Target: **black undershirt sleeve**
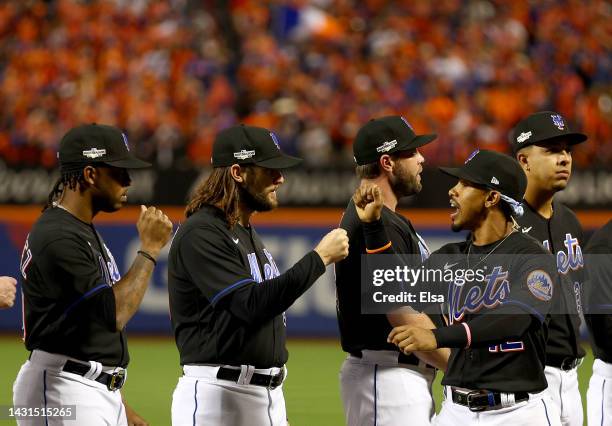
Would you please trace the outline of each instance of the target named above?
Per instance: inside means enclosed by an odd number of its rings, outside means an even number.
[[[228,309],[233,315],[246,322],[261,322],[272,318],[284,312],[305,292],[309,289],[312,285],[325,271],[325,266],[319,255],[315,251],[311,251],[286,272],[275,278],[240,288],[221,300],[218,305]]]
[[[375,221],[366,223],[367,222],[362,223],[365,242],[367,250],[382,254],[387,253],[393,253],[394,251],[392,247],[391,241],[385,229],[382,219],[380,219]]]
[[[505,314],[497,314],[482,315],[464,323],[458,323],[452,325],[447,327],[437,328],[432,331],[436,339],[438,348],[464,348],[468,347],[468,333],[464,324],[468,326],[471,338],[470,347],[486,346],[492,344],[501,343],[515,339],[520,339],[528,329],[535,318],[525,313]]]

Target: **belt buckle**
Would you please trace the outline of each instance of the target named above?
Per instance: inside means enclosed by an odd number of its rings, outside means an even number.
[[[491,393],[486,390],[475,390],[467,393],[467,406],[471,412],[479,412],[487,410],[492,408],[495,406],[485,405],[472,405],[476,397],[481,396],[487,396]]]
[[[283,367],[277,375],[270,375],[269,378],[269,382],[267,388],[273,390],[275,389],[282,384],[285,372],[284,368]],[[278,378],[278,384],[275,384],[275,383]]]
[[[122,388],[123,385],[125,380],[125,370],[121,370],[110,374],[111,377],[107,384],[107,388],[111,391],[114,391]]]
[[[579,365],[579,360],[576,358],[564,358],[561,364],[561,368],[559,368],[563,371],[569,371]]]

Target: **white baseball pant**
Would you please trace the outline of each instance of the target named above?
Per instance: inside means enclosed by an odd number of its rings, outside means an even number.
[[[127,426],[127,418],[120,391],[109,391],[105,385],[94,380],[96,375],[91,375],[91,379],[75,374],[62,371],[65,362],[70,359],[77,362],[88,363],[83,361],[34,349],[29,360],[22,365],[13,386],[13,405],[32,408],[43,407],[50,409],[63,407],[71,405],[75,406],[76,420],[70,420],[64,417],[44,417],[31,418],[17,421],[18,425],[73,426],[77,425],[100,426],[116,425],[121,426]],[[103,366],[99,363],[94,363],[95,367],[92,371],[112,373],[116,368]]]
[[[363,350],[361,358],[349,355],[343,363],[340,373],[341,395],[344,408],[346,422],[348,426],[374,425],[378,426],[429,425],[434,412],[434,403],[431,392],[431,387],[436,371],[423,365],[417,366],[398,363],[398,351],[377,351]]]
[[[248,384],[248,379],[243,380],[241,384],[226,380],[217,379],[218,366],[201,366],[187,365],[183,367],[184,376],[180,377],[173,394],[172,405],[172,425],[177,426],[217,426],[221,425],[244,426],[287,426],[287,420],[285,403],[282,389],[282,385],[274,389],[270,389],[262,386]],[[275,375],[281,372],[280,368],[254,369],[254,373]]]
[[[587,418],[589,426],[612,426],[612,364],[603,361],[599,359],[595,359],[593,366],[593,372],[589,382],[589,386],[587,392]]]
[[[577,367],[567,371],[564,371],[556,367],[546,366],[544,370],[548,386],[546,390],[550,396],[557,409],[560,414],[560,418],[562,426],[583,426],[583,409],[581,396],[578,382]]]
[[[493,410],[477,412],[472,412],[468,407],[454,403],[451,399],[448,387],[447,388],[447,396],[444,401],[440,412],[434,419],[432,424],[435,426],[468,426],[472,425],[485,426],[559,426],[561,425],[557,408],[545,391],[538,393],[531,393],[529,400],[518,403],[512,406]]]

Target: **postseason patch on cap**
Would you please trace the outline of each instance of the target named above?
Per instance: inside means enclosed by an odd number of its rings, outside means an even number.
[[[532,135],[532,131],[528,131],[530,132],[522,132],[516,139],[516,140],[518,143],[522,143],[529,139]]]
[[[396,139],[390,141],[386,141],[381,145],[376,148],[377,153],[378,152],[387,152],[394,148],[397,144],[398,143]]]
[[[106,155],[106,149],[102,149],[92,148],[88,150],[83,150],[82,153],[84,157],[92,159],[98,158],[103,156]]]
[[[244,160],[252,157],[255,156],[255,150],[246,150],[244,149],[238,152],[234,152],[233,156],[237,159],[242,160]]]
[[[542,270],[535,270],[530,273],[527,277],[527,286],[530,292],[538,299],[544,301],[549,301],[552,299],[553,291],[553,287],[552,280],[546,272]]]

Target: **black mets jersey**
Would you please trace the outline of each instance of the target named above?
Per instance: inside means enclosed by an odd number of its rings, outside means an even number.
[[[483,246],[475,246],[469,241],[449,244],[434,252],[426,265],[430,268],[453,271],[455,277],[466,277],[466,270],[472,270],[476,278],[470,282],[461,281],[455,278],[447,286],[447,297],[445,302],[449,323],[448,327],[439,328],[434,331],[439,347],[451,347],[451,353],[442,384],[471,389],[483,389],[505,392],[537,392],[546,388],[547,384],[544,373],[546,334],[546,320],[551,307],[555,289],[556,270],[553,258],[534,240],[518,232],[513,232],[505,239]]]
[[[561,278],[559,296],[555,302],[560,304],[554,308],[555,314],[551,315],[546,353],[547,357],[547,365],[559,368],[564,359],[573,359],[583,357],[585,353],[580,344],[580,318],[579,313],[582,309],[582,286],[585,280],[584,271],[584,260],[581,246],[584,242],[583,230],[575,215],[571,210],[561,203],[553,201],[553,216],[549,219],[545,219],[524,200],[525,211],[523,217],[517,218],[521,231],[534,238],[553,254],[556,260],[558,272]],[[568,312],[568,315],[556,314],[559,312]]]
[[[190,217],[177,231],[170,248],[168,280],[171,319],[181,364],[200,364],[252,365],[258,368],[280,367],[286,363],[288,356],[285,344],[286,336],[286,321],[284,311],[324,273],[325,267],[319,255],[312,250],[284,274],[280,273],[270,252],[266,249],[253,227],[244,227],[238,224],[229,229],[222,211],[213,206],[205,206]]]
[[[366,247],[362,224],[357,214],[354,203],[350,201],[339,226],[346,230],[349,238],[349,256],[335,265],[337,297],[337,315],[341,338],[341,343],[343,350],[349,353],[357,353],[362,350],[397,350],[396,346],[387,342],[387,338],[392,328],[385,314],[361,314],[361,265],[362,255],[366,255]],[[409,221],[403,216],[385,207],[382,211],[381,218],[387,235],[391,241],[395,253],[413,255],[420,255],[423,261],[429,256],[429,252],[424,241],[417,234]]]
[[[586,258],[586,267],[589,275],[586,292],[585,317],[590,333],[592,346],[595,357],[612,364],[612,221],[610,221],[593,235],[585,248]]]
[[[31,350],[38,349],[87,361],[96,361],[108,366],[127,366],[129,358],[125,334],[116,330],[116,313],[114,293],[111,288],[121,277],[112,255],[93,225],[81,221],[62,208],[56,207],[46,210],[35,223],[25,243],[21,260],[22,287],[24,296],[24,334],[26,349]]]

